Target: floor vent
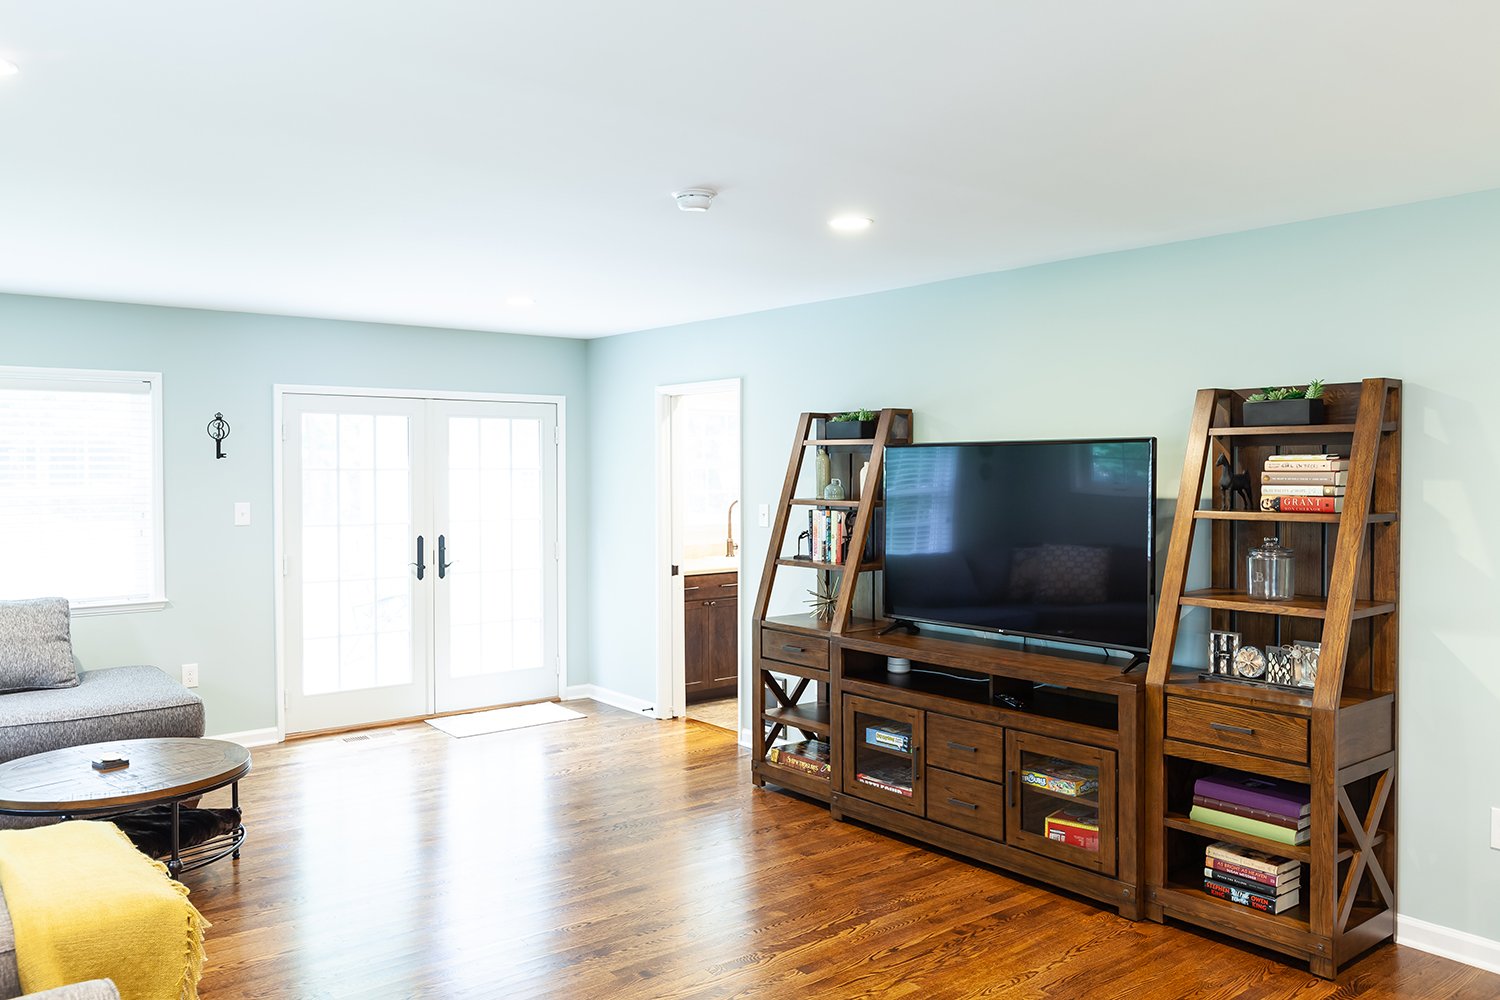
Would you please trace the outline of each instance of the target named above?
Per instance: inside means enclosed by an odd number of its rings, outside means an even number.
[[[344,737],[342,741],[351,743],[354,742],[368,741],[371,737],[366,734]]]

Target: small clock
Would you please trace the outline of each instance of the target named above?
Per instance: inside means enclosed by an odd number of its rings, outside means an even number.
[[[1265,672],[1265,660],[1261,652],[1256,647],[1242,646],[1235,655],[1234,667],[1237,675],[1247,678],[1258,678]]]

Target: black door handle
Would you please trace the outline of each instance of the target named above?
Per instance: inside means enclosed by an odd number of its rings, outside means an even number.
[[[446,546],[445,535],[440,534],[438,541],[438,555],[437,566],[439,579],[445,579],[446,571],[454,563],[446,561]]]
[[[416,541],[416,562],[413,564],[416,568],[416,576],[419,581],[423,579],[425,571],[424,554],[424,540],[423,536],[419,535]]]

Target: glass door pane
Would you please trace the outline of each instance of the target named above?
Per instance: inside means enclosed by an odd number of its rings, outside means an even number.
[[[288,396],[285,407],[286,443],[284,448],[287,636],[288,730],[293,732],[424,714],[427,705],[425,672],[421,669],[425,615],[417,602],[415,541],[418,535],[413,445],[421,425],[422,402],[351,397]]]
[[[435,405],[436,454],[444,457],[437,484],[438,577],[435,601],[438,711],[449,711],[556,696],[559,689],[556,644],[556,482],[554,405],[438,401]]]
[[[844,792],[864,799],[918,815],[924,814],[924,796],[921,784],[921,748],[923,737],[922,712],[865,698],[851,696],[845,698],[844,723]]]
[[[1007,734],[1009,798],[1008,839],[1016,845],[1113,875],[1115,865],[1114,752],[1012,731]]]

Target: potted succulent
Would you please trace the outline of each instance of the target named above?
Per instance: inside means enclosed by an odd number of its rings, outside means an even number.
[[[1323,380],[1312,380],[1305,388],[1269,388],[1247,397],[1243,407],[1243,422],[1245,426],[1276,426],[1324,424]]]
[[[848,439],[873,438],[875,433],[878,413],[867,409],[853,410],[828,419],[825,423],[825,434],[827,439]]]

